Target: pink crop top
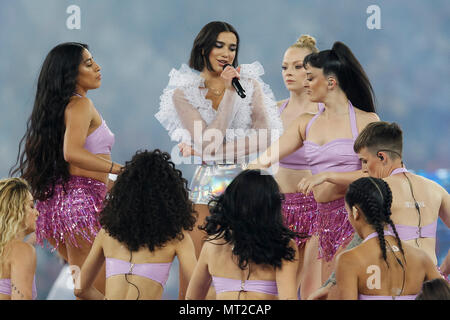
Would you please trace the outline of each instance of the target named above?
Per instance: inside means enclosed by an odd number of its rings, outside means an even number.
[[[102,122],[100,126],[93,131],[85,140],[84,148],[94,154],[111,154],[111,150],[115,140],[114,134],[110,130],[107,125],[104,119],[102,117]]]
[[[159,283],[164,287],[168,279],[169,275],[170,268],[172,263],[147,263],[137,264],[122,260],[118,259],[110,258],[106,258],[106,278],[108,278],[117,275],[125,274],[129,274],[141,276],[155,281]]]
[[[292,169],[297,170],[310,170],[310,167],[305,157],[305,150],[304,146],[302,146],[293,153],[285,157],[279,161],[279,165],[284,168]],[[281,114],[287,105],[289,101],[289,98],[279,109],[279,115],[282,115]],[[318,107],[319,112],[321,108],[321,104],[319,102]]]
[[[356,121],[356,117],[353,105],[349,102],[349,112],[352,134],[353,138],[339,138],[331,141],[323,145],[319,145],[313,142],[306,140],[304,142],[305,156],[310,166],[312,174],[328,171],[329,172],[347,172],[359,170],[361,169],[361,163],[359,158],[353,149],[354,142],[358,135],[358,131]],[[317,118],[325,109],[323,106],[316,115],[311,119],[306,128],[306,135],[307,137],[310,127]]]
[[[212,279],[216,294],[233,291],[236,292],[243,291],[247,291],[256,292],[273,295],[278,295],[277,286],[276,281],[258,280],[247,280],[243,281],[241,280],[228,278],[218,277],[213,276]]]
[[[0,279],[0,294],[8,295],[11,296],[11,280],[9,279]],[[32,288],[32,299],[35,300],[36,300],[37,296],[36,284],[35,283],[35,279],[34,277]]]
[[[94,130],[91,134],[87,136],[85,141],[84,148],[85,149],[94,154],[111,154],[111,149],[114,144],[115,140],[114,134],[111,132],[104,119],[100,116],[102,121],[100,126]],[[78,97],[83,97],[76,93],[72,94]]]

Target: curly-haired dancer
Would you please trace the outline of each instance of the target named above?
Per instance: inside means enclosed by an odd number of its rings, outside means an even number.
[[[39,76],[33,110],[27,124],[27,130],[19,145],[18,165],[11,174],[19,173],[30,184],[33,196],[37,201],[36,207],[40,213],[37,223],[36,232],[36,242],[42,245],[45,238],[69,264],[81,267],[90,249],[93,239],[100,228],[98,217],[107,189],[109,173],[117,174],[122,166],[111,161],[111,149],[114,142],[114,135],[110,130],[90,99],[86,97],[87,91],[99,88],[101,84],[100,66],[96,63],[85,44],[71,42],[60,44],[51,50],[43,63]],[[96,285],[99,290],[104,291],[104,276],[100,276]],[[25,147],[21,152],[23,142]]]
[[[29,300],[37,298],[37,292],[34,278],[36,269],[36,253],[34,248],[31,244],[24,242],[24,237],[35,231],[38,212],[34,206],[34,201],[28,184],[25,180],[18,178],[0,179],[0,300]]]
[[[99,217],[102,227],[82,268],[80,276],[80,287],[74,291],[76,296],[86,299],[117,299],[124,300],[161,299],[173,258],[178,257],[181,272],[188,281],[195,267],[196,261],[194,246],[188,230],[192,230],[195,223],[195,216],[193,204],[189,199],[186,181],[170,159],[170,154],[156,150],[151,152],[145,151],[136,153],[130,162],[126,163],[123,171],[118,177],[107,198],[105,206]],[[106,260],[106,292],[104,296],[94,288],[92,284],[102,265]]]
[[[408,300],[414,300],[421,290],[423,282],[441,277],[431,259],[424,251],[408,245],[401,241],[391,217],[392,192],[385,181],[377,178],[365,177],[357,180],[350,184],[345,197],[346,207],[349,221],[359,236],[364,239],[362,243],[356,247],[340,254],[337,259],[336,264],[337,298],[347,300],[385,300],[389,299]]]
[[[284,225],[281,210],[282,197],[277,184],[272,176],[262,174],[260,170],[245,170],[236,177],[226,189],[224,193],[210,202],[210,209],[211,215],[206,218],[205,224],[201,227],[209,236],[203,247],[186,295],[186,299],[204,299],[212,280],[218,299],[256,299],[260,300],[275,299],[297,299],[297,287],[298,249],[294,238],[298,235]]]

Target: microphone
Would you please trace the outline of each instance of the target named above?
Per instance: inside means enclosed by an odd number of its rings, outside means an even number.
[[[246,96],[244,92],[246,92],[245,91],[240,84],[238,78],[236,77],[234,77],[231,82],[233,87],[234,87],[237,93],[241,98],[245,98]],[[225,64],[223,67],[224,70],[227,66],[229,66],[233,67],[233,66],[229,64]]]

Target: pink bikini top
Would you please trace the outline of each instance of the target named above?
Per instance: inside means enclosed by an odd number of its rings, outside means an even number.
[[[111,154],[111,149],[114,144],[115,140],[114,134],[111,132],[104,119],[101,117],[102,122],[100,126],[94,130],[91,134],[87,136],[85,141],[84,148],[85,149],[94,154]],[[72,94],[81,98],[82,96],[76,93]]]
[[[170,268],[172,263],[147,263],[137,264],[122,260],[118,259],[110,258],[106,258],[106,278],[108,278],[117,275],[125,274],[136,275],[144,277],[155,281],[159,283],[164,287],[168,279],[169,275]]]
[[[425,226],[411,226],[407,225],[395,224],[396,229],[398,233],[400,239],[403,241],[413,240],[419,238],[436,238],[437,220]],[[398,168],[393,170],[390,176],[400,173],[405,173],[409,171],[405,168]],[[390,232],[393,229],[389,226]]]
[[[323,145],[319,145],[313,142],[306,140],[304,142],[305,156],[310,166],[312,174],[315,174],[326,171],[331,172],[346,172],[360,170],[361,168],[361,161],[353,149],[354,142],[358,135],[358,131],[356,121],[356,117],[353,105],[349,102],[349,112],[352,134],[353,138],[339,138],[331,141]],[[311,119],[306,128],[306,135],[307,137],[310,127],[317,118],[325,109],[322,104],[317,114]]]
[[[276,281],[258,280],[247,280],[243,281],[241,280],[228,278],[218,277],[213,276],[212,279],[216,294],[233,291],[237,292],[242,291],[247,291],[256,292],[273,295],[278,295],[278,293]]]
[[[8,295],[11,296],[11,280],[9,279],[0,279],[0,294]],[[35,279],[34,277],[32,288],[32,299],[35,300],[36,300],[37,296],[36,284],[35,283]]]
[[[414,295],[392,296],[371,295],[368,295],[358,294],[358,300],[415,300],[418,294]],[[366,237],[363,242],[363,243],[373,238],[378,236],[377,232],[374,232]],[[396,236],[391,231],[385,230],[384,233],[385,236]]]
[[[93,131],[85,140],[84,148],[94,154],[111,154],[111,150],[115,140],[114,134],[111,132],[103,118],[101,118],[102,122],[100,126]]]
[[[305,150],[304,146],[302,146],[293,153],[285,157],[281,160],[279,161],[279,165],[282,167],[297,170],[310,170],[310,167],[305,157]],[[289,98],[279,109],[279,115],[282,115],[281,114],[287,105],[289,101]],[[321,106],[320,102],[318,105],[318,109],[320,110]]]

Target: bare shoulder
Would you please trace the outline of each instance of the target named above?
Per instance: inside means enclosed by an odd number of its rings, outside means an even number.
[[[9,258],[11,262],[26,263],[30,263],[36,260],[36,251],[34,247],[30,244],[22,241],[12,241],[9,245],[10,250],[9,257]]]
[[[380,121],[380,119],[378,115],[376,113],[372,112],[363,111],[363,110],[356,108],[354,108],[356,116],[357,116],[359,122],[365,126],[370,123]]]
[[[361,257],[360,250],[359,246],[350,249],[342,252],[337,255],[336,260],[336,268],[340,267],[343,268],[348,269],[352,269],[356,268],[356,266],[360,265]]]
[[[413,174],[414,177],[420,181],[422,185],[426,185],[427,188],[433,188],[433,192],[438,193],[447,194],[447,192],[444,187],[443,187],[436,182],[432,180],[422,176],[415,174]]]
[[[66,110],[81,110],[79,111],[87,110],[91,110],[94,106],[94,104],[90,98],[86,97],[73,97],[68,104]]]

